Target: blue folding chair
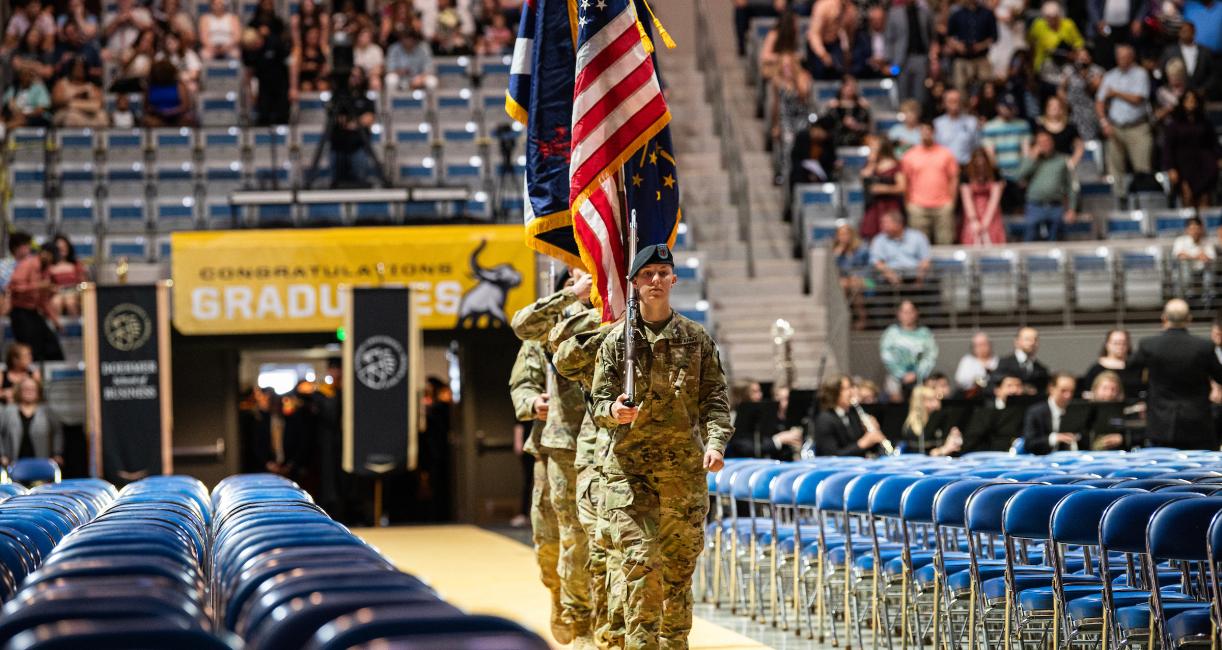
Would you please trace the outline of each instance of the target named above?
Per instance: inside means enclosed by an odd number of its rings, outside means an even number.
[[[1210,591],[1204,586],[1208,556],[1208,530],[1213,520],[1222,510],[1222,498],[1203,498],[1167,503],[1154,513],[1146,529],[1148,551],[1147,570],[1151,575],[1156,574],[1161,563],[1170,562],[1181,571],[1181,585],[1183,592],[1197,602],[1170,602],[1164,599],[1160,589],[1151,590],[1151,619],[1159,632],[1162,648],[1178,648],[1190,645],[1209,646],[1213,636],[1210,599]]]
[[[12,481],[30,487],[46,483],[58,483],[61,478],[60,468],[54,460],[47,458],[23,458],[14,461],[8,469],[9,476]]]
[[[321,627],[305,647],[309,650],[344,650],[356,647],[431,647],[496,648],[500,650],[547,650],[548,644],[542,639],[513,622],[489,616],[438,615],[438,609],[415,606],[387,606],[368,607],[340,617]]]

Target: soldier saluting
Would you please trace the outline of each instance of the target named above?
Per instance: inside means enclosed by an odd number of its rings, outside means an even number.
[[[715,343],[702,327],[672,310],[669,295],[677,280],[671,253],[665,245],[651,245],[636,254],[628,275],[640,298],[640,315],[632,325],[635,339],[635,396],[623,394],[624,328],[618,327],[607,335],[600,350],[592,387],[595,424],[611,430],[611,442],[604,461],[605,488],[603,506],[614,546],[622,555],[622,579],[626,588],[624,608],[626,648],[686,648],[692,621],[691,579],[704,542],[703,524],[708,508],[705,472],[722,469],[724,447],[732,434],[726,382]]]

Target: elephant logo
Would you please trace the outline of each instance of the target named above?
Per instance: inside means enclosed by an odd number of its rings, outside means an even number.
[[[129,303],[121,303],[110,310],[103,321],[103,329],[106,340],[114,349],[124,352],[130,352],[138,349],[146,343],[152,333],[151,321],[146,311],[137,305]]]
[[[408,362],[407,355],[401,343],[393,338],[382,335],[375,335],[362,342],[355,352],[355,372],[357,380],[363,385],[372,390],[385,390],[393,388],[401,382],[406,374]]]
[[[473,276],[479,282],[462,296],[458,311],[458,327],[465,329],[481,327],[501,327],[508,324],[505,308],[508,292],[521,284],[522,278],[521,273],[510,264],[500,264],[489,268],[481,267],[478,258],[487,245],[486,240],[481,242],[471,255],[470,263]]]

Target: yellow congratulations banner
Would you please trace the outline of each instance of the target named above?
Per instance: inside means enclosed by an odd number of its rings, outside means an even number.
[[[408,285],[414,288],[415,312],[426,329],[504,327],[515,311],[535,298],[535,254],[522,245],[522,225],[480,226],[371,227],[305,230],[186,232],[172,235],[172,267],[175,327],[184,334],[231,334],[335,331],[348,308],[341,285]]]

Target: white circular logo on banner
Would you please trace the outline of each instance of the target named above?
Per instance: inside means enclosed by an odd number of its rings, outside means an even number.
[[[361,384],[373,390],[386,390],[397,386],[405,377],[407,369],[407,354],[399,341],[385,335],[376,335],[367,339],[356,349],[354,361],[356,377]]]
[[[138,305],[127,303],[121,303],[110,310],[104,320],[103,329],[106,340],[112,347],[120,351],[127,352],[133,351],[143,346],[149,338],[151,333],[151,321],[146,311]]]

